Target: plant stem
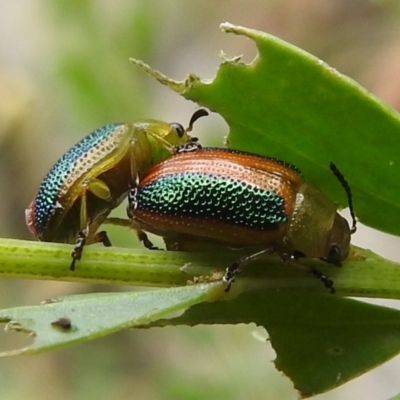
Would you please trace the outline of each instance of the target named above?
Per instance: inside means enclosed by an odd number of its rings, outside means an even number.
[[[115,247],[109,248],[87,245],[74,273],[69,270],[72,245],[5,239],[0,239],[0,276],[5,277],[29,279],[54,280],[89,283],[122,284],[141,286],[166,287],[186,285],[190,281],[195,282],[220,280],[227,266],[241,256],[244,252],[230,251],[213,251],[198,253],[190,253],[163,251],[135,250]],[[400,265],[382,258],[369,251],[353,247],[352,253],[342,268],[333,267],[317,261],[307,260],[301,263],[301,269],[292,267],[291,263],[284,263],[274,256],[268,256],[245,268],[243,274],[238,277],[232,288],[233,293],[244,290],[249,290],[261,287],[266,290],[294,293],[314,294],[329,293],[321,284],[305,272],[311,264],[333,279],[337,295],[346,296],[400,299]]]

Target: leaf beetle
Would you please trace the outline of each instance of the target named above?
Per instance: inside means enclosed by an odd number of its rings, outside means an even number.
[[[203,240],[210,243],[219,243],[235,248],[253,247],[263,249],[233,263],[226,271],[227,291],[242,266],[264,254],[275,252],[285,260],[303,258],[317,258],[338,266],[349,254],[351,234],[357,229],[350,188],[346,180],[332,162],[330,168],[346,192],[353,222],[352,228],[337,211],[337,206],[310,182],[305,181],[299,169],[292,165],[277,159],[225,148],[202,148],[198,143],[189,143],[177,149],[177,154],[151,168],[136,187],[131,190],[128,196],[128,216],[131,220],[134,228],[162,236],[169,241],[174,240],[178,243]],[[319,278],[330,291],[334,292],[332,280],[313,268],[310,272]]]
[[[29,229],[38,240],[48,242],[75,243],[70,270],[74,271],[76,261],[80,259],[84,245],[100,242],[109,247],[111,243],[105,231],[97,232],[101,224],[105,222],[109,213],[125,199],[130,188],[136,184],[137,179],[143,176],[153,166],[173,154],[173,147],[197,140],[188,135],[197,119],[208,114],[206,110],[200,109],[194,113],[186,131],[181,124],[150,120],[132,123],[114,123],[103,126],[85,137],[62,156],[50,170],[43,180],[35,197],[25,212],[26,223]]]

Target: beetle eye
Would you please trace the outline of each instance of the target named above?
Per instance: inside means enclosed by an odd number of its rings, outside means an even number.
[[[340,265],[341,259],[341,252],[339,246],[335,245],[332,245],[329,251],[329,253],[326,259],[326,262],[333,264]]]
[[[182,138],[185,132],[185,130],[181,124],[177,123],[171,123],[170,125],[172,129],[174,129],[176,131],[179,138]]]

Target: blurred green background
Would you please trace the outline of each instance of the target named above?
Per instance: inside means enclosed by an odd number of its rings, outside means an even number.
[[[166,89],[129,63],[129,57],[139,58],[173,78],[182,80],[190,71],[211,80],[219,63],[218,53],[222,50],[229,56],[244,54],[244,61],[251,61],[256,54],[254,45],[246,39],[223,34],[218,25],[225,21],[269,32],[305,49],[356,80],[395,108],[400,110],[400,5],[399,1],[323,0],[247,0],[191,1],[121,0],[21,0],[13,2],[1,0],[0,9],[0,236],[25,239],[31,238],[24,221],[24,210],[32,199],[42,179],[54,162],[69,148],[86,134],[106,123],[151,118],[187,123],[196,106]],[[0,378],[1,396],[5,399],[139,399],[297,399],[291,384],[273,366],[274,352],[265,342],[267,335],[260,327],[240,325],[223,327],[167,328],[123,332],[88,344],[37,356],[0,359]],[[0,284],[1,308],[37,303],[59,294],[128,289],[52,282],[2,280]],[[400,391],[398,375],[400,364],[398,358],[332,392],[318,397],[322,399],[349,399],[358,398],[385,399]],[[400,243],[398,239],[362,227],[354,239],[354,243],[400,261]],[[221,146],[228,129],[221,118],[214,114],[196,124],[195,134],[206,144]],[[136,237],[120,227],[109,232],[114,244],[122,246],[137,246]],[[2,350],[10,343],[9,336],[1,334]],[[114,214],[124,216],[123,207]]]

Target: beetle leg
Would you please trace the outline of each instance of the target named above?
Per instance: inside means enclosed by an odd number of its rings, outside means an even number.
[[[123,227],[127,228],[131,228],[132,226],[131,222],[127,219],[125,218],[113,217],[109,217],[104,220],[103,224],[108,224]]]
[[[73,271],[75,270],[75,265],[77,260],[80,260],[82,256],[83,248],[86,244],[101,243],[106,247],[110,247],[112,245],[110,240],[107,235],[106,231],[101,231],[92,236],[89,236],[89,226],[79,232],[74,248],[71,254],[73,259],[70,266],[70,270]]]
[[[148,238],[147,234],[143,231],[140,229],[135,229],[138,239],[140,240],[147,249],[154,250],[159,250],[159,248],[155,246],[154,245]]]
[[[73,259],[70,266],[70,270],[73,271],[75,270],[75,265],[77,260],[80,260],[82,256],[83,248],[86,244],[101,243],[106,247],[110,247],[112,245],[110,240],[107,235],[106,231],[101,231],[90,237],[89,236],[89,228],[87,227],[79,232],[74,248],[71,254]]]
[[[89,178],[84,180],[82,184],[82,189],[80,211],[80,223],[81,233],[85,229],[87,229],[86,237],[90,234],[89,229],[87,228],[90,222],[88,219],[87,206],[87,192],[89,191],[99,198],[105,201],[112,202],[112,196],[109,187],[104,182],[99,179],[95,178]]]
[[[112,244],[108,236],[106,231],[101,231],[91,236],[87,237],[86,242],[86,244],[102,243],[105,247],[110,247],[113,245]]]
[[[323,274],[317,269],[314,267],[310,267],[310,269],[309,273],[310,273],[313,275],[323,283],[326,289],[328,289],[331,294],[335,294],[334,283],[329,277]]]
[[[137,187],[133,187],[129,190],[128,194],[128,198],[127,215],[129,219],[130,225],[135,231],[138,238],[143,244],[146,248],[153,250],[159,250],[159,248],[155,246],[154,245],[148,238],[147,234],[141,229],[135,226],[134,220],[134,216],[131,210],[137,209],[136,208],[136,203]]]
[[[70,267],[70,271],[74,271],[75,267],[76,261],[81,259],[83,248],[86,242],[87,237],[88,233],[88,228],[85,228],[78,233],[78,237],[75,244],[74,248],[71,254],[72,258],[72,261]]]
[[[97,197],[106,201],[111,201],[112,199],[111,193],[107,185],[99,179],[93,178],[87,178],[82,184],[82,189],[80,209],[80,226],[81,228],[78,234],[77,240],[71,255],[73,259],[70,266],[71,271],[75,270],[76,261],[81,259],[83,248],[87,242],[90,243],[95,243],[100,242],[102,243],[107,247],[112,245],[105,231],[100,232],[92,237],[89,237],[90,233],[87,209],[87,192],[90,191]]]
[[[76,261],[81,259],[83,248],[86,242],[88,236],[89,230],[87,222],[87,197],[88,183],[89,182],[85,181],[82,186],[82,190],[80,210],[80,230],[78,234],[74,248],[71,254],[72,260],[70,267],[70,271],[74,271],[75,267]]]
[[[322,282],[325,288],[328,289],[331,294],[335,294],[334,283],[332,279],[331,279],[326,275],[325,275],[316,268],[315,267],[296,262],[297,258],[296,259],[294,255],[292,258],[293,264],[295,267],[300,269],[312,275]]]
[[[236,275],[242,272],[244,266],[253,261],[266,254],[270,254],[273,250],[273,248],[269,247],[250,255],[242,257],[237,260],[227,268],[223,279],[227,284],[225,290],[227,293],[230,289],[232,284],[235,280]]]
[[[85,204],[86,202],[86,193],[89,191],[95,195],[97,197],[105,201],[110,201],[112,200],[112,196],[109,188],[106,183],[99,179],[95,178],[87,178],[89,179],[85,179],[82,185],[82,197],[85,197]],[[81,212],[82,210],[82,204],[81,206]]]
[[[303,270],[311,274],[321,281],[325,287],[327,289],[333,294],[335,293],[334,282],[327,276],[322,273],[317,269],[315,267],[302,264],[295,262],[302,258],[306,258],[306,255],[296,250],[290,250],[283,245],[278,243],[274,244],[274,248],[277,253],[284,262],[294,262],[294,266]]]
[[[132,210],[135,210],[137,207],[137,187],[131,187],[128,193],[128,198],[127,215],[130,220],[132,220],[134,216]]]
[[[202,147],[201,144],[195,141],[191,141],[179,146],[176,146],[174,149],[174,154],[187,153],[194,152],[199,150],[203,148]]]

